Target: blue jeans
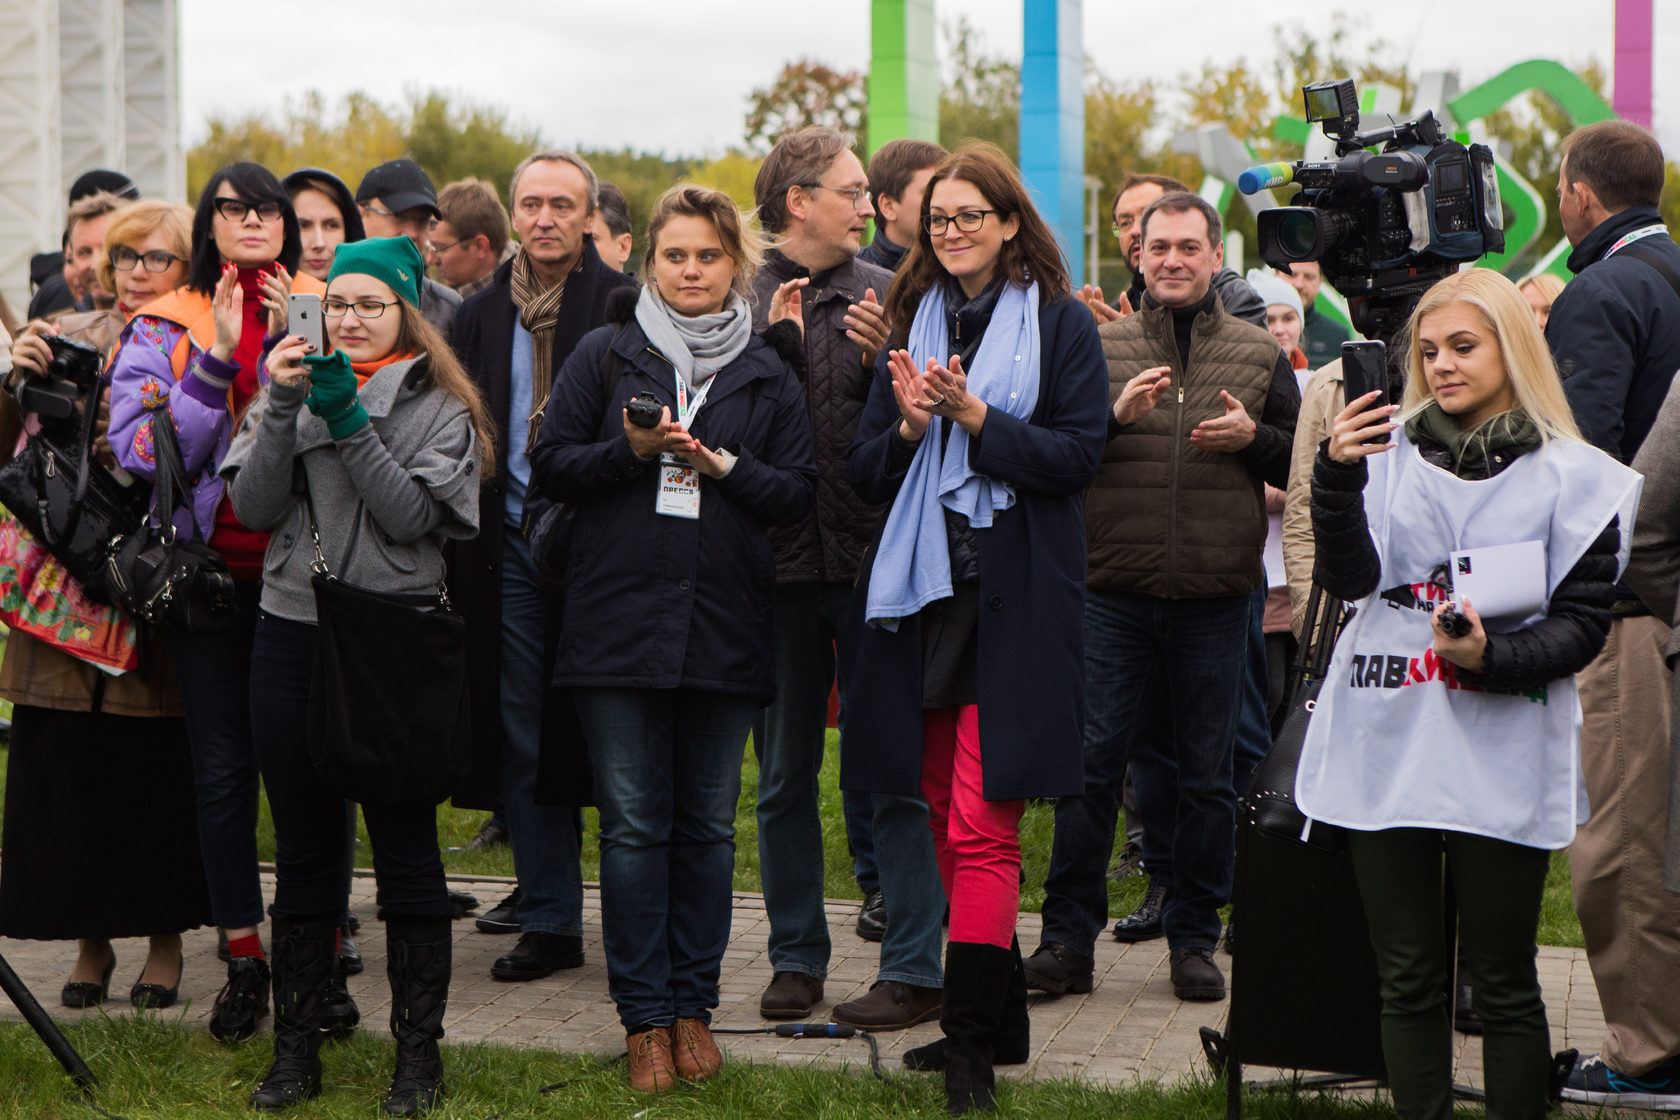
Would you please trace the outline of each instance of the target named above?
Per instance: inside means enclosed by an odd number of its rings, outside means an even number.
[[[260,926],[264,916],[257,855],[258,763],[253,742],[249,692],[251,656],[261,582],[241,580],[235,583],[236,624],[220,634],[171,633],[167,645],[178,681],[192,759],[200,840],[213,921],[223,930]]]
[[[545,621],[543,600],[528,544],[516,527],[508,527],[503,533],[501,686],[502,746],[498,795],[508,830],[520,895],[517,914],[522,932],[545,932],[578,937],[582,932],[582,883],[579,856],[582,823],[580,811],[573,807],[539,805],[534,801],[546,680],[543,651]]]
[[[742,755],[756,705],[750,698],[704,691],[590,687],[572,691],[591,759],[599,811],[604,948],[610,992],[624,1027],[670,1026],[677,1017],[709,1021],[718,1001],[718,982],[731,925],[735,811],[740,789]]]
[[[1214,947],[1221,929],[1217,910],[1228,898],[1232,879],[1235,811],[1231,761],[1239,709],[1239,686],[1247,669],[1250,595],[1181,600],[1087,590],[1085,614],[1087,708],[1085,792],[1078,797],[1058,799],[1052,861],[1044,909],[1044,936],[1089,957],[1107,914],[1105,871],[1112,844],[1120,779],[1129,760],[1148,847],[1168,854],[1150,862],[1150,873],[1170,890],[1163,920],[1170,947]]]
[[[881,946],[878,980],[899,982],[926,988],[942,988],[943,923],[946,900],[935,853],[927,803],[919,796],[878,793],[864,796],[873,801],[873,832],[879,850],[887,857],[877,865],[888,919]]]
[[[1262,587],[1251,598],[1247,638],[1246,663],[1240,687],[1240,715],[1234,744],[1233,773],[1233,788],[1238,798],[1245,794],[1254,770],[1270,750],[1272,739],[1267,701],[1268,679],[1268,659],[1264,629],[1265,606],[1270,589]]]

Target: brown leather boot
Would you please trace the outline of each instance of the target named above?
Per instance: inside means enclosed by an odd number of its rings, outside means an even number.
[[[657,1027],[646,1031],[627,1035],[627,1046],[629,1057],[629,1072],[631,1088],[639,1092],[665,1092],[677,1087],[677,1073],[674,1069],[670,1028]]]
[[[678,1018],[673,1029],[672,1050],[677,1074],[685,1080],[696,1082],[703,1081],[715,1075],[721,1067],[723,1057],[706,1023],[698,1019]]]

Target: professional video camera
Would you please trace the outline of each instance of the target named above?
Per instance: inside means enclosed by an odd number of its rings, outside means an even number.
[[[1391,340],[1423,292],[1463,263],[1504,248],[1503,219],[1492,154],[1484,144],[1464,145],[1448,137],[1431,111],[1407,122],[1360,132],[1357,91],[1351,79],[1303,86],[1307,120],[1322,123],[1325,134],[1336,142],[1336,160],[1268,164],[1245,171],[1237,182],[1245,195],[1295,182],[1300,188],[1291,206],[1266,209],[1258,214],[1259,254],[1269,265],[1286,270],[1292,262],[1317,260],[1324,275],[1348,301],[1353,325],[1367,337]],[[1365,150],[1381,143],[1381,153]]]

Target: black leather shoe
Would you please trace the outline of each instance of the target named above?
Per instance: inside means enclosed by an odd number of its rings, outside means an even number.
[[[321,1032],[328,1041],[340,1041],[352,1037],[360,1019],[359,1009],[348,991],[346,979],[341,968],[336,968],[328,980],[322,998],[322,1015]]]
[[[1166,887],[1159,879],[1152,878],[1143,899],[1133,912],[1117,921],[1112,931],[1114,940],[1125,943],[1136,943],[1161,938],[1164,934],[1162,919],[1168,892]]]
[[[513,951],[495,960],[490,971],[494,979],[506,981],[529,981],[543,978],[555,971],[582,967],[584,960],[581,937],[538,931],[530,931],[523,934]]]
[[[451,919],[459,919],[477,908],[479,904],[475,895],[465,892],[450,890],[446,893]]]
[[[887,923],[887,912],[884,902],[883,892],[878,888],[866,893],[856,923],[856,932],[860,938],[873,942],[879,942],[883,939]]]
[[[806,974],[789,971],[774,972],[772,981],[761,996],[760,1009],[762,1017],[770,1019],[799,1019],[810,1015],[814,1006],[824,998],[823,980]]]
[[[1179,999],[1189,1001],[1210,1001],[1224,999],[1226,992],[1224,977],[1213,960],[1212,950],[1200,947],[1189,947],[1171,950],[1170,976],[1175,993]]]
[[[270,968],[264,958],[242,957],[229,961],[227,982],[216,997],[208,1026],[213,1037],[224,1043],[235,1043],[252,1037],[256,1032],[260,1019],[269,1015]]]
[[[877,981],[865,996],[836,1005],[830,1015],[834,1022],[870,1031],[880,1031],[904,1029],[926,1021],[939,1015],[942,1004],[942,989],[920,987],[896,981]]]
[[[1023,962],[1027,989],[1053,994],[1090,993],[1094,986],[1094,960],[1081,955],[1061,943],[1048,941],[1040,944],[1036,951]]]
[[[510,843],[510,835],[507,829],[497,822],[493,815],[481,827],[476,835],[464,845],[464,850],[479,850]]]
[[[339,967],[345,975],[353,975],[361,973],[364,969],[364,962],[362,956],[349,931],[341,928],[340,932],[337,959]]]
[[[61,992],[61,1000],[64,1006],[72,1008],[85,1008],[99,1006],[108,997],[110,984],[116,962],[113,950],[107,965],[103,971],[100,982],[73,981],[65,983]]]
[[[490,910],[476,919],[476,925],[479,931],[492,934],[503,934],[520,933],[520,928],[517,916],[517,906],[521,891],[516,887]]]
[[[178,959],[177,979],[174,985],[167,987],[153,983],[147,983],[137,980],[130,990],[130,1002],[136,1009],[146,1009],[161,1010],[172,1006],[177,1000],[181,976],[184,971],[184,955]]]

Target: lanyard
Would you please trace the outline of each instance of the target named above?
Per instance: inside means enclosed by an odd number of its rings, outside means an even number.
[[[1662,223],[1655,223],[1629,232],[1611,246],[1601,257],[1601,261],[1607,259],[1621,249],[1634,242],[1659,233],[1666,233],[1666,226]]]
[[[701,408],[710,390],[717,378],[716,372],[690,401],[686,384],[680,372],[676,372],[677,421],[684,429],[692,434],[690,426],[693,418]]]

